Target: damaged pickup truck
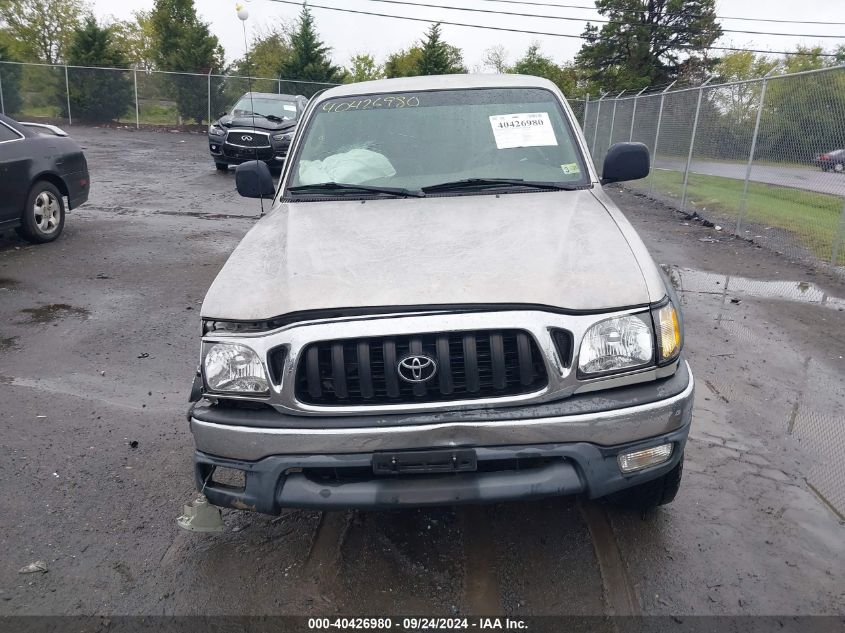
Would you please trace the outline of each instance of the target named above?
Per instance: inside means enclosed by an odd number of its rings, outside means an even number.
[[[675,292],[627,220],[601,188],[604,183],[643,178],[649,171],[648,149],[640,143],[620,143],[610,148],[599,178],[576,120],[560,91],[549,81],[528,76],[453,75],[384,80],[335,87],[314,97],[304,113],[277,188],[263,162],[241,164],[235,177],[242,196],[273,198],[272,209],[245,236],[214,281],[203,303],[201,358],[189,418],[196,445],[196,483],[212,504],[278,515],[282,508],[380,508],[487,502],[565,495],[605,497],[642,509],[670,502],[679,488],[693,401],[693,377],[682,355],[683,325]]]

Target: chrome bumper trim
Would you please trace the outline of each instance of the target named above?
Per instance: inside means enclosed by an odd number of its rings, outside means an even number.
[[[281,347],[287,348],[281,383],[271,385],[270,396],[262,397],[222,395],[222,397],[266,402],[281,412],[319,416],[359,415],[463,410],[494,406],[519,406],[556,400],[581,392],[612,388],[650,381],[670,376],[676,372],[677,361],[665,367],[650,366],[604,377],[584,378],[577,375],[579,345],[587,330],[599,321],[615,316],[647,312],[646,306],[601,314],[573,315],[535,310],[507,310],[488,312],[476,312],[401,314],[340,318],[296,323],[268,332],[238,334],[210,332],[203,339],[204,343],[229,342],[244,344],[252,348],[263,359],[267,370],[269,351]],[[507,396],[434,402],[368,405],[328,406],[310,405],[299,401],[295,395],[296,370],[302,353],[309,344],[320,341],[399,335],[498,329],[518,329],[528,332],[536,342],[546,368],[548,383],[544,388],[530,393]],[[575,348],[569,365],[559,357],[551,332],[557,327],[572,333]]]
[[[317,454],[342,454],[391,450],[429,449],[468,446],[526,445],[584,441],[603,446],[608,446],[642,440],[678,429],[691,421],[694,387],[694,380],[690,371],[690,382],[680,394],[657,402],[604,412],[525,420],[504,420],[480,422],[462,422],[376,427],[300,429],[272,429],[214,424],[191,418],[191,428],[198,450],[215,456],[248,461],[253,461],[274,455]]]

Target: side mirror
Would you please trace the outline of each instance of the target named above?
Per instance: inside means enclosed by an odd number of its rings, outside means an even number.
[[[235,173],[236,179],[236,188],[239,194],[244,197],[255,198],[271,198],[275,193],[275,186],[268,166],[262,161],[248,161],[238,166]]]
[[[611,146],[606,155],[604,160],[601,184],[634,180],[645,178],[650,172],[650,157],[648,148],[645,144],[637,142],[620,142]]]

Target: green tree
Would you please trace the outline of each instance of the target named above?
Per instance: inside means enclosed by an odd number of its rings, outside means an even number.
[[[150,18],[155,40],[154,58],[158,69],[168,71],[205,74],[213,70],[222,71],[224,67],[224,51],[217,38],[209,33],[209,25],[198,19],[193,0],[156,0]],[[201,123],[206,117],[208,106],[207,83],[205,77],[189,76],[173,76],[168,79],[176,98],[177,106],[180,116]],[[223,89],[221,83],[217,80],[213,87],[214,94]]]
[[[2,86],[2,107],[0,111],[8,115],[16,114],[20,109],[22,102],[20,91],[21,67],[15,64],[4,64],[0,63],[0,86]],[[12,53],[12,45],[7,41],[8,35],[4,32],[0,30],[0,62],[5,61],[17,61],[15,57]]]
[[[747,124],[755,117],[761,89],[761,82],[735,83],[762,77],[780,67],[780,60],[744,51],[738,51],[725,54],[714,68],[717,79],[716,83],[724,83],[729,84],[711,93],[711,99],[723,116],[733,124]]]
[[[351,64],[350,68],[346,70],[346,74],[345,83],[351,83],[379,79],[385,76],[384,69],[381,65],[377,64],[373,56],[367,53],[359,53],[352,56],[350,60]]]
[[[439,22],[431,25],[425,37],[421,43],[421,53],[418,66],[418,75],[437,75],[462,73],[467,72],[463,64],[461,51],[442,40]]]
[[[155,68],[156,47],[155,42],[155,33],[153,29],[150,11],[135,11],[131,20],[116,21],[109,26],[113,42],[118,49],[124,52],[125,56],[133,67],[145,70]]]
[[[824,51],[821,46],[809,47],[797,46],[795,52],[785,56],[783,64],[785,73],[793,73],[821,69],[830,63],[827,58],[823,56]]]
[[[707,71],[716,61],[707,57],[707,50],[722,34],[715,11],[715,0],[596,0],[596,11],[610,21],[599,28],[589,23],[583,34],[586,40],[576,58],[576,64],[583,77],[595,87],[617,92],[624,89],[638,90],[650,85],[661,85],[676,79],[683,73],[689,76]]]
[[[96,122],[117,120],[128,111],[133,99],[133,88],[127,73],[111,70],[103,70],[92,68],[69,68],[69,98],[72,116],[88,122]],[[67,52],[67,62],[72,66],[118,68],[128,68],[128,63],[123,53],[115,44],[110,30],[99,26],[93,16],[88,16],[81,28],[76,31]],[[59,99],[62,116],[67,116],[67,99]]]
[[[336,83],[342,82],[344,78],[344,73],[342,69],[332,64],[330,57],[330,49],[320,40],[315,26],[314,19],[307,5],[303,5],[296,28],[291,36],[291,55],[280,64],[279,73],[284,79],[289,79],[313,82]],[[320,86],[314,86],[302,91],[308,96],[317,90]]]
[[[75,31],[90,12],[89,6],[82,0],[0,0],[0,21],[4,28],[17,43],[21,56],[26,60],[53,64],[65,61],[66,50]]]
[[[540,53],[539,43],[531,43],[524,56],[518,60],[510,70],[510,72],[541,77],[548,79],[557,85],[566,97],[571,97],[576,93],[577,79],[577,70],[571,65],[560,66],[550,58]]]
[[[232,68],[240,75],[249,75],[257,77],[278,78],[281,64],[290,58],[292,51],[291,41],[292,33],[292,26],[284,21],[273,25],[261,27],[254,33],[250,46],[249,55],[236,61]]]
[[[845,128],[842,123],[845,112],[845,73],[838,70],[827,71],[768,81],[757,147],[758,158],[769,160],[805,162],[816,154],[845,146]],[[798,47],[795,53],[787,56],[782,64],[787,73],[822,69],[835,64],[835,58],[821,57],[821,47],[807,48]]]
[[[388,56],[384,69],[386,77],[402,77],[435,74],[451,74],[468,72],[463,65],[462,50],[443,41],[440,35],[439,24],[434,24],[427,32],[425,38],[417,45],[399,51]]]
[[[401,50],[388,56],[384,70],[386,77],[391,78],[413,76],[419,75],[419,65],[422,54],[422,49],[418,46],[414,46],[407,49]]]

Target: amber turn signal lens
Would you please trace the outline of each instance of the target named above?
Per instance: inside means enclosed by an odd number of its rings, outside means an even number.
[[[681,335],[677,312],[672,304],[669,303],[657,310],[657,336],[660,353],[660,360],[663,361],[673,358],[679,351],[681,343]]]

